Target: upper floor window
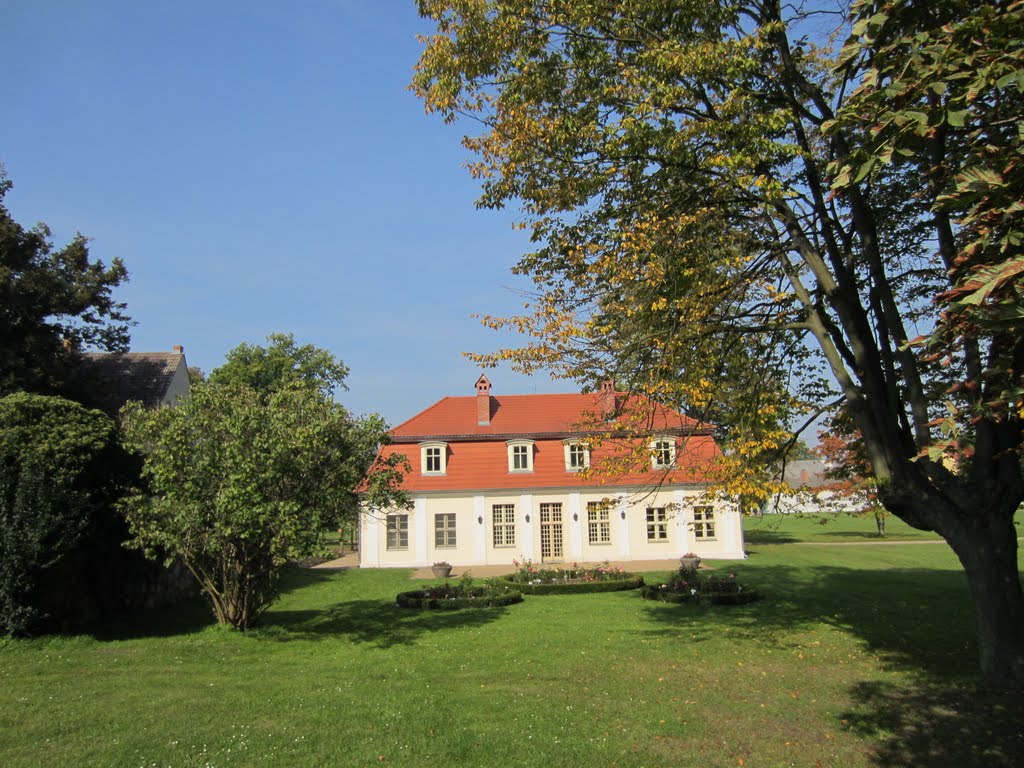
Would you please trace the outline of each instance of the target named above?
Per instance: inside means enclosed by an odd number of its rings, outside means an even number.
[[[446,474],[447,445],[444,443],[426,443],[421,445],[421,463],[423,474]]]
[[[652,464],[654,469],[663,469],[668,468],[674,465],[676,456],[676,448],[674,439],[670,437],[656,437],[650,444],[652,459]]]
[[[533,441],[520,440],[507,442],[508,448],[509,472],[528,472],[533,471],[533,459],[534,445]]]
[[[590,463],[589,447],[584,443],[573,441],[566,441],[564,444],[565,460],[565,467],[567,471],[580,471],[588,467]]]

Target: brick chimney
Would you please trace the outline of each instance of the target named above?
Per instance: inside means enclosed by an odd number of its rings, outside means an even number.
[[[601,417],[605,420],[610,420],[614,417],[616,410],[616,397],[614,381],[610,378],[601,382],[598,397],[598,409]]]
[[[490,396],[491,384],[485,375],[481,375],[475,383],[477,411],[477,422],[478,426],[489,426],[491,415],[491,398]]]
[[[184,349],[182,345],[172,345],[172,352],[179,355],[183,355]]]

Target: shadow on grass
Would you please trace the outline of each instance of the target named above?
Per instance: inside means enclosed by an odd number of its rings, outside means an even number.
[[[744,531],[744,539],[747,543],[762,544],[777,544],[796,543],[800,540],[782,531],[765,528],[752,528]]]
[[[856,636],[889,667],[910,670],[935,683],[971,683],[978,663],[973,617],[964,573],[954,571],[914,568],[877,570],[823,566],[810,569],[775,565],[744,569],[740,581],[766,595],[760,602],[738,607],[681,606],[651,607],[650,618],[662,628],[654,631],[714,636],[726,631],[736,637],[747,637],[778,648],[787,646],[794,630],[826,623]]]
[[[94,628],[91,633],[98,640],[119,640],[164,637],[191,634],[213,625],[215,621],[210,604],[203,594],[197,595],[166,606],[136,610],[122,616],[114,618]],[[277,602],[289,593],[312,588],[332,582],[337,583],[338,571],[308,569],[291,567],[282,570]],[[265,624],[268,613],[257,619],[257,626]]]
[[[278,609],[265,615],[253,634],[260,639],[276,641],[340,639],[370,644],[383,648],[414,643],[424,634],[451,629],[478,627],[499,619],[509,609],[503,608],[469,609],[454,611],[422,611],[398,608],[393,600],[353,600],[338,603],[324,609],[291,611]]]
[[[926,688],[914,690],[901,690],[875,683],[860,683],[853,688],[854,709],[842,715],[845,725],[866,737],[878,741],[873,754],[875,764],[883,768],[910,766],[917,768],[946,768],[953,765],[962,768],[1010,768],[1021,765],[1024,758],[1024,695],[961,689]]]
[[[171,605],[158,608],[142,609],[111,620],[95,628],[91,634],[98,640],[106,641],[148,638],[169,637],[194,633],[215,624],[209,602],[202,596],[195,596],[177,602]]]
[[[917,568],[876,570],[822,566],[810,569],[779,566],[744,568],[743,581],[767,593],[763,601],[739,607],[672,606],[650,603],[647,616],[658,627],[651,632],[676,637],[688,643],[705,642],[721,636],[756,639],[761,646],[805,649],[806,643],[796,639],[801,629],[829,625],[859,638],[889,668],[909,671],[917,682],[901,688],[867,681],[854,684],[849,693],[855,703],[851,711],[836,716],[843,725],[877,742],[872,759],[879,768],[969,766],[1015,767],[1024,764],[1024,695],[991,693],[976,689],[978,662],[973,615],[964,574],[959,571]]]

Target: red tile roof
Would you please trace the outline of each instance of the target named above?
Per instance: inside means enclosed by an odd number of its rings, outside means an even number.
[[[405,454],[411,467],[402,486],[407,491],[455,491],[638,485],[671,484],[706,480],[712,465],[721,454],[706,425],[673,410],[616,394],[620,412],[617,419],[624,438],[598,440],[591,452],[591,471],[583,474],[565,469],[564,439],[609,432],[612,426],[600,420],[600,394],[589,394],[490,396],[490,424],[478,425],[477,396],[445,398],[392,430],[393,445],[383,448],[382,455]],[[653,435],[674,435],[677,448],[676,468],[669,472],[651,470],[648,444]],[[423,475],[419,442],[440,441],[448,444],[445,475]],[[507,440],[533,439],[533,472],[509,472]]]
[[[478,425],[476,396],[445,398],[393,429],[391,435],[396,442],[421,441],[429,438],[450,439],[495,438],[506,436],[567,435],[601,431],[599,394],[561,394],[490,396],[490,425]],[[621,412],[617,421],[638,431],[652,434],[706,431],[706,427],[684,414],[659,406],[652,406],[640,398],[627,399],[623,393],[617,393]]]

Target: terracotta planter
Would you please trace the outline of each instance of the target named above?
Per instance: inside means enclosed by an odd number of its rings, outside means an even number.
[[[452,569],[452,565],[442,566],[435,566],[430,567],[435,578],[448,578],[450,575]]]

